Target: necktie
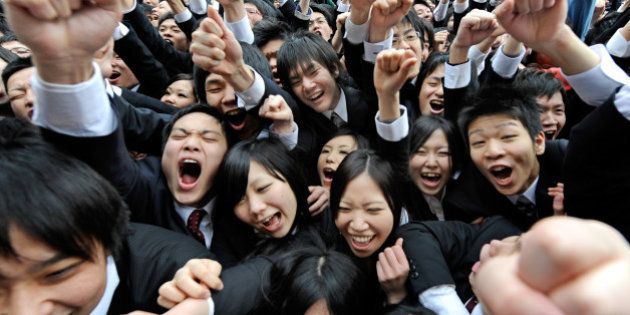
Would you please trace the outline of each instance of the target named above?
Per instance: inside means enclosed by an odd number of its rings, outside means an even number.
[[[536,212],[535,205],[528,199],[524,196],[522,194],[518,199],[515,205],[518,210],[524,214],[530,219],[536,219]]]
[[[331,115],[331,120],[335,126],[336,126],[339,128],[345,125],[346,124],[345,122],[337,113],[333,111]]]
[[[205,210],[199,209],[195,209],[188,218],[187,223],[187,228],[194,238],[200,242],[205,246],[205,238],[203,234],[199,228],[201,221],[206,214]]]

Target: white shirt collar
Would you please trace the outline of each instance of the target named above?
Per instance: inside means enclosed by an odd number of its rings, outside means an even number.
[[[120,281],[119,277],[115,263],[114,259],[111,255],[107,257],[106,270],[106,285],[104,293],[96,307],[90,314],[93,315],[102,315],[107,314],[113,298],[115,292]]]
[[[533,183],[530,185],[524,193],[508,196],[508,198],[513,204],[517,204],[518,198],[522,195],[535,205],[536,205],[536,189],[539,178],[539,176],[537,176]]]
[[[347,124],[348,120],[347,105],[344,91],[340,87],[340,97],[338,102],[334,109],[332,110],[325,111],[323,114],[329,119],[331,118],[332,114],[333,111],[338,114],[340,118],[342,118]]]
[[[205,210],[207,214],[202,219],[199,226],[200,230],[203,234],[205,239],[205,244],[208,249],[210,246],[213,234],[213,228],[211,219],[212,215],[213,208],[216,201],[216,197],[214,197],[205,205],[201,209]],[[194,210],[199,209],[194,207],[182,205],[175,202],[175,209],[177,213],[182,219],[185,224],[188,220],[188,218]]]

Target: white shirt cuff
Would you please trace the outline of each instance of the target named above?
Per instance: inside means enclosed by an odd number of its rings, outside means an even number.
[[[470,60],[464,63],[456,65],[451,65],[447,62],[445,65],[445,69],[444,86],[447,88],[454,89],[463,88],[469,85],[471,78],[470,71],[471,73],[471,62]]]
[[[35,73],[31,79],[31,84],[37,101],[34,107],[33,123],[37,125],[63,134],[80,137],[93,137],[109,135],[116,129],[117,119],[110,105],[105,89],[105,84],[100,69],[97,64],[93,63],[94,75],[87,81],[71,85],[46,83]]]
[[[206,1],[204,0],[190,0],[188,7],[193,13],[200,15],[206,14],[208,5]]]
[[[449,3],[444,3],[440,0],[439,2],[435,9],[433,13],[434,19],[438,22],[444,20],[446,17],[448,10]]]
[[[277,136],[280,141],[285,145],[289,151],[294,149],[297,145],[298,139],[299,129],[298,125],[294,122],[292,122],[293,129],[292,132],[288,133],[281,133],[283,134],[273,132],[273,122],[270,128],[270,132]]]
[[[112,36],[115,41],[120,39],[126,36],[129,32],[129,30],[123,23],[119,22],[117,27],[115,28]]]
[[[396,142],[401,140],[408,135],[409,131],[409,126],[406,107],[402,105],[398,105],[401,111],[401,116],[395,120],[390,122],[382,122],[380,119],[380,111],[376,114],[375,118],[376,128],[378,135],[384,140],[392,142]]]
[[[364,54],[363,59],[368,62],[375,63],[376,58],[379,53],[384,50],[390,49],[392,47],[393,37],[393,31],[391,28],[385,40],[375,43],[370,43],[366,41],[363,42],[364,48]]]
[[[363,41],[367,39],[369,28],[369,23],[367,22],[361,25],[357,25],[352,22],[350,18],[346,18],[345,27],[346,30],[344,36],[350,43],[355,44],[359,44],[363,43]]]
[[[311,8],[310,7],[307,9],[307,13],[305,14],[302,12],[300,6],[297,6],[295,11],[294,14],[295,17],[302,20],[310,20],[310,18],[313,12]]]
[[[251,87],[244,91],[240,92],[235,92],[238,98],[242,99],[244,103],[244,107],[249,110],[255,107],[259,104],[263,97],[265,92],[265,83],[261,75],[256,72],[253,68],[249,67],[254,74],[254,81]]]
[[[253,44],[254,42],[254,34],[251,27],[247,14],[240,20],[233,22],[228,22],[224,17],[225,24],[228,29],[235,35],[236,40],[246,42],[244,43]]]
[[[622,58],[630,57],[630,42],[625,39],[621,33],[621,30],[618,30],[610,39],[606,45],[607,48],[611,55]]]
[[[507,56],[503,51],[503,44],[497,51],[495,55],[492,58],[492,67],[497,74],[503,78],[511,78],[515,75],[518,70],[519,65],[525,55],[526,50],[522,46],[520,53],[515,57]]]
[[[208,315],[214,315],[215,311],[215,305],[212,298],[211,297],[207,299],[208,307]]]
[[[422,305],[440,315],[470,315],[456,293],[454,285],[437,285],[426,290],[419,295],[419,300]]]
[[[343,1],[339,0],[337,2],[337,11],[340,12],[349,12],[350,10],[351,5],[349,4],[342,3],[342,2]]]
[[[471,313],[471,315],[484,315],[483,306],[481,303],[478,303],[473,309]]]
[[[582,100],[588,104],[594,106],[598,106],[604,103],[614,92],[620,85],[630,85],[630,79],[626,74],[612,59],[603,45],[600,44],[589,47],[600,56],[600,64],[594,68],[578,74],[572,75],[567,75],[563,73],[569,83],[575,90]]]
[[[462,13],[466,11],[468,9],[469,5],[468,1],[467,1],[463,3],[453,2],[453,8],[455,13]]]
[[[191,11],[187,8],[182,12],[174,15],[174,20],[178,23],[180,23],[185,22],[189,20],[193,17]]]
[[[474,66],[475,66],[477,75],[481,74],[485,68],[485,61],[488,55],[488,54],[482,52],[477,46],[476,44],[469,49],[468,54],[468,58],[472,61]]]

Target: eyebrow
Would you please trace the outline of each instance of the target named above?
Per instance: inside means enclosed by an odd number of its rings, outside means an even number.
[[[222,135],[220,132],[213,130],[205,129],[200,132],[200,133],[204,135],[209,133],[214,134],[221,136]],[[179,128],[174,128],[173,131],[180,131],[186,134],[190,134],[192,132],[182,127],[177,127]]]
[[[511,121],[507,121],[509,122],[503,122],[498,124],[494,126],[493,125],[494,129],[498,129],[510,126],[518,127],[518,126],[515,122]],[[478,129],[473,130],[468,133],[469,136],[474,134],[482,132],[485,129],[481,128],[476,128]]]
[[[225,81],[223,81],[219,79],[211,79],[206,82],[206,87],[211,84],[221,84]]]

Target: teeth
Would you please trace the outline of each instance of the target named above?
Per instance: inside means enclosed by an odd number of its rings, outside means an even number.
[[[361,244],[365,244],[370,242],[373,237],[374,236],[352,236],[352,238],[353,242]]]
[[[323,95],[323,92],[322,92],[315,94],[315,95],[308,98],[309,100],[313,101],[319,98],[319,97]]]
[[[192,159],[186,159],[182,162],[187,163],[191,163],[198,164],[198,162]]]
[[[421,175],[422,177],[433,178],[440,178],[441,176],[441,174],[437,173],[422,173]]]
[[[491,171],[496,172],[498,172],[503,171],[507,169],[507,167],[503,166],[497,166],[499,167],[495,167],[491,168]]]
[[[262,220],[261,222],[263,225],[267,225],[273,218],[275,215],[276,214],[269,216]]]

